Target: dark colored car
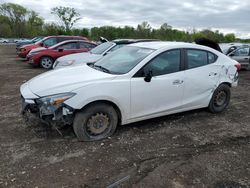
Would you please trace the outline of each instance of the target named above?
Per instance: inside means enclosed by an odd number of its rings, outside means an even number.
[[[80,40],[89,41],[86,37],[76,36],[47,36],[49,37],[45,37],[44,39],[37,42],[33,44],[25,45],[20,48],[17,53],[19,57],[26,58],[27,54],[33,49],[40,47],[47,48],[54,45],[67,40]]]
[[[48,48],[42,49],[38,48],[33,50],[27,55],[29,59],[29,63],[33,65],[39,66],[39,65],[44,68],[48,69],[52,68],[53,64],[56,59],[65,55],[66,55],[83,52],[87,52],[91,50],[92,48],[96,47],[96,43],[80,40],[68,40],[57,44]]]
[[[16,43],[16,49],[19,50],[19,48],[23,46],[23,45],[32,44],[33,44],[43,39],[45,37],[36,37],[30,40],[25,40],[17,42]]]

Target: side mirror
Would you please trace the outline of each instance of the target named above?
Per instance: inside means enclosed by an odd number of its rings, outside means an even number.
[[[151,82],[152,76],[153,75],[152,71],[148,71],[150,72],[146,73],[146,75],[144,79],[145,82]]]
[[[105,56],[110,53],[112,52],[108,51],[104,53],[104,57]]]
[[[59,47],[58,52],[63,52],[63,50],[64,49],[60,48]]]
[[[42,43],[41,41],[40,46],[43,47],[44,45],[43,41]]]

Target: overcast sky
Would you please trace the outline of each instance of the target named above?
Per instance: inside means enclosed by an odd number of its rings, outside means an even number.
[[[145,21],[149,22],[151,26],[156,28],[166,22],[175,28],[183,30],[202,29],[206,28],[215,30],[217,29],[224,33],[234,33],[241,38],[250,38],[250,26],[249,22],[250,14],[250,0],[180,0],[182,1],[172,0],[112,0],[114,1],[106,0],[0,0],[0,2],[6,2],[17,3],[22,5],[37,12],[44,18],[46,22],[58,21],[56,17],[50,14],[50,8],[57,6],[65,6],[74,7],[80,13],[82,18],[74,27],[88,27],[108,25],[119,26],[129,25],[135,27],[139,23]]]

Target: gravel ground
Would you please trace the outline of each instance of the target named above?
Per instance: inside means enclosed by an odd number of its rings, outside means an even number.
[[[163,117],[119,127],[114,136],[106,140],[95,142],[78,142],[70,126],[62,131],[63,136],[54,131],[27,128],[23,122],[20,113],[20,97],[19,88],[23,81],[27,80],[45,71],[39,68],[32,68],[16,56],[15,47],[10,45],[0,45],[0,104],[1,108],[0,119],[0,187],[47,187],[114,187],[173,187],[177,188],[188,187],[208,187],[221,188],[228,187],[233,188],[250,187],[250,85],[250,71],[241,71],[239,86],[232,89],[231,104],[225,112],[217,115],[209,113],[206,109],[202,109]]]

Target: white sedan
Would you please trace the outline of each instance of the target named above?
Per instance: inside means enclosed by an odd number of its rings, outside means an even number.
[[[10,41],[8,39],[0,38],[0,43],[8,43]]]
[[[40,120],[58,128],[68,124],[73,126],[75,133],[80,141],[88,141],[99,140],[110,136],[115,132],[117,125],[121,125],[166,115],[201,108],[207,108],[214,113],[218,113],[224,110],[228,106],[230,99],[230,87],[237,85],[239,64],[223,54],[211,48],[194,44],[174,42],[148,42],[132,44],[121,48],[99,60],[95,64],[91,63],[76,67],[64,68],[44,73],[32,79],[21,86],[21,92],[23,104],[23,114],[27,122],[33,123],[34,118]]]

